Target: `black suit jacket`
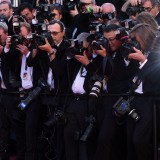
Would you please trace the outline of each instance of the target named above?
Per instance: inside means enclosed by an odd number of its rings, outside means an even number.
[[[50,67],[52,68],[53,74],[54,79],[55,89],[59,94],[64,94],[68,93],[69,90],[70,92],[70,87],[72,83],[72,76],[74,69],[74,64],[75,62],[73,58],[71,59],[67,59],[67,57],[66,52],[65,54],[67,42],[63,39],[63,40],[59,46],[55,46],[53,47],[57,50],[55,59],[53,59],[50,63]]]
[[[156,15],[155,19],[157,22],[159,26],[160,24],[160,11],[157,16]]]
[[[108,91],[109,93],[113,93],[117,94],[120,93],[124,93],[128,91],[133,78],[138,71],[139,69],[139,63],[137,61],[131,60],[129,64],[130,65],[126,65],[125,60],[124,62],[124,57],[122,55],[122,51],[117,49],[116,54],[114,58],[113,54],[109,55],[108,58],[106,65],[105,73],[105,77],[106,77],[108,81],[107,80],[107,85]]]

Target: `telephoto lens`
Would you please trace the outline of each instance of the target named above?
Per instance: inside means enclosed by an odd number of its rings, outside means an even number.
[[[30,104],[32,100],[36,98],[37,95],[41,92],[41,88],[39,87],[35,88],[32,92],[30,92],[28,96],[25,100],[21,100],[23,101],[18,105],[18,109],[19,107],[22,111],[23,110]]]
[[[39,79],[38,84],[40,86],[38,86],[30,92],[26,99],[22,100],[20,104],[19,103],[18,108],[20,108],[22,110],[26,109],[31,102],[39,95],[42,90],[42,89],[46,89],[46,91],[48,86],[47,81],[46,83],[43,79]]]
[[[93,86],[89,95],[92,96],[98,97],[99,94],[102,86],[101,82],[97,81],[96,81]]]

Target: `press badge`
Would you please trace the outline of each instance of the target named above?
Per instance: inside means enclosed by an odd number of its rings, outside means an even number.
[[[28,78],[28,76],[26,72],[24,73],[23,74],[23,80],[27,80]]]

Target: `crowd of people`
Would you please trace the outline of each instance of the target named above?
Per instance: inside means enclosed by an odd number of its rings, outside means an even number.
[[[69,1],[46,1],[39,0],[30,2],[30,3],[23,1],[17,8],[13,8],[12,3],[8,0],[4,0],[0,2],[0,160],[9,160],[14,147],[14,153],[16,156],[16,160],[46,160],[50,159],[57,160],[153,160],[154,154],[154,127],[153,106],[157,104],[157,99],[160,93],[160,40],[159,27],[160,21],[159,4],[159,0],[122,0],[117,2],[114,0],[102,3],[91,0]],[[157,116],[160,115],[159,111],[157,106]],[[160,120],[158,116],[157,123]]]

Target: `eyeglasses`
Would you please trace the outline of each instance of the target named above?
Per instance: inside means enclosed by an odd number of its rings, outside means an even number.
[[[116,40],[116,37],[112,38],[105,38],[110,42],[114,42],[112,41]]]
[[[53,32],[50,31],[49,33],[55,36],[57,36],[61,31],[60,32],[52,31]]]
[[[155,7],[147,7],[145,8],[144,6],[144,10],[148,12],[149,12]]]

